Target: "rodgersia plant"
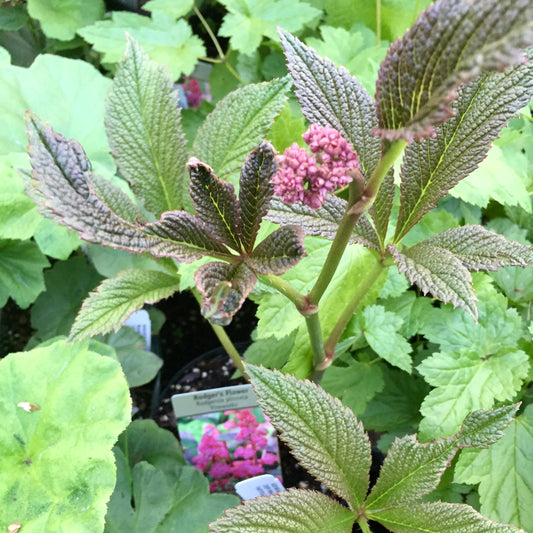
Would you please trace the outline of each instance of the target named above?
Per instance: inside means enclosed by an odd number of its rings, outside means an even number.
[[[106,128],[120,174],[130,184],[128,194],[95,175],[79,143],[61,136],[30,112],[27,117],[32,173],[27,176],[28,192],[44,214],[77,231],[85,240],[159,258],[153,270],[128,270],[102,283],[84,304],[71,331],[72,340],[118,328],[134,309],[168,296],[180,288],[196,286],[202,300],[202,311],[239,367],[243,369],[239,356],[220,326],[227,324],[253,290],[264,315],[275,290],[292,301],[302,322],[279,365],[298,376],[320,380],[333,361],[341,339],[351,321],[381,312],[381,325],[389,331],[386,310],[369,307],[388,270],[393,266],[424,293],[463,310],[476,322],[479,310],[470,272],[495,270],[507,266],[533,266],[533,249],[472,223],[410,242],[411,231],[452,188],[476,169],[507,122],[530,101],[533,91],[533,63],[529,60],[533,43],[533,4],[528,0],[436,0],[402,38],[393,43],[380,67],[374,100],[355,78],[281,28],[279,33],[300,107],[311,127],[305,138],[311,152],[294,146],[279,155],[263,137],[287,97],[288,78],[238,90],[221,101],[201,127],[190,150],[186,147],[171,82],[162,70],[151,63],[131,39],[125,61],[119,66],[107,103]],[[511,353],[508,345],[484,346],[485,354],[466,347],[456,358],[444,349],[439,355],[453,371],[452,359],[468,360],[468,369],[488,360],[497,381],[478,401],[489,406],[513,398],[527,378],[529,361],[516,336]],[[290,272],[306,255],[303,239],[306,234],[331,240],[316,278],[304,285]],[[432,438],[457,431],[458,415],[452,410],[444,414],[438,390],[424,408],[433,414]],[[374,350],[389,364],[411,373],[411,350],[399,345],[397,350]],[[417,367],[436,388],[440,383],[432,374],[432,355]],[[363,266],[351,261],[355,243],[365,248]],[[260,226],[263,219],[281,225],[268,235]],[[238,196],[227,179],[240,170]],[[285,326],[268,334],[279,337],[295,330]],[[183,263],[204,260],[193,274]],[[395,526],[400,532],[417,530],[412,527]],[[394,164],[403,157],[395,177]],[[327,307],[335,299],[335,314]],[[352,510],[361,508],[362,496]],[[456,406],[455,397],[445,399]]]

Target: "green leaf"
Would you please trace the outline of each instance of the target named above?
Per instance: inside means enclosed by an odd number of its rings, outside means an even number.
[[[295,0],[289,4],[278,0],[221,0],[221,3],[225,6],[229,13],[225,15],[219,31],[220,36],[230,37],[230,47],[246,54],[250,54],[258,48],[264,36],[277,41],[276,26],[282,27],[292,32],[297,32],[320,15],[319,10],[300,0]]]
[[[459,449],[467,447],[486,447],[502,437],[502,432],[511,422],[519,405],[512,405],[489,411],[478,411],[467,416],[459,432],[452,437],[433,441],[425,444],[420,444],[415,435],[409,435],[395,440],[389,449],[378,479],[366,501],[366,508],[380,515],[380,510],[389,507],[402,507],[432,492],[438,485],[442,474]]]
[[[399,241],[423,215],[435,207],[440,198],[475,170],[485,157],[492,143],[508,120],[522,107],[528,103],[533,93],[533,67],[529,63],[517,67],[505,73],[489,73],[458,89],[457,99],[450,108],[456,114],[435,131],[437,136],[413,143],[406,148],[401,173],[401,206],[394,240]],[[482,191],[487,189],[486,178],[477,183]],[[506,180],[505,188],[511,187],[511,180]],[[497,173],[497,181],[501,184],[501,173]],[[471,197],[466,197],[466,201],[471,201]]]
[[[448,230],[431,237],[425,241],[434,246],[441,247],[450,251],[470,270],[495,270],[504,266],[533,266],[533,246],[525,246],[515,241],[509,241],[503,236],[487,230],[481,226],[468,225]]]
[[[29,19],[27,9],[22,5],[15,5],[11,6],[5,4],[1,6],[0,13],[0,30],[7,31],[16,31],[25,26]]]
[[[338,66],[344,66],[352,75],[356,77],[369,94],[373,95],[375,91],[378,68],[386,53],[387,46],[376,46],[376,36],[370,29],[360,24],[351,28],[346,26],[346,13],[343,13],[343,20],[341,24],[324,25],[320,27],[321,39],[311,37],[306,39],[306,44],[313,49],[322,57],[327,57]],[[334,26],[345,26],[343,27],[332,27]]]
[[[152,420],[138,420],[133,422],[121,436],[114,450],[117,464],[117,484],[109,502],[105,533],[123,533],[132,532],[161,533],[178,530],[182,533],[205,533],[207,524],[221,514],[223,510],[237,503],[238,497],[227,494],[209,494],[207,479],[198,471],[191,466],[186,466],[182,451],[178,441],[170,432],[159,428]]]
[[[431,386],[435,387],[424,400],[420,409],[424,417],[419,426],[420,439],[427,440],[440,436],[450,435],[457,431],[463,418],[468,412],[482,408],[487,409],[492,407],[495,401],[510,401],[520,389],[524,380],[527,376],[529,366],[528,357],[523,351],[515,349],[502,349],[494,354],[481,355],[477,352],[465,349],[455,352],[439,352],[425,359],[417,368]]]
[[[349,352],[346,356],[336,357],[334,363],[327,369],[321,382],[321,385],[325,391],[341,400],[344,405],[352,410],[357,415],[364,412],[369,402],[374,398],[376,394],[383,390],[384,384],[383,373],[380,366],[366,362],[361,362],[355,359]]]
[[[38,213],[34,202],[25,194],[23,178],[11,167],[11,159],[9,155],[7,156],[0,156],[0,238],[5,239],[27,239],[33,236],[42,219]]]
[[[88,263],[85,257],[77,256],[64,261],[57,261],[51,269],[45,271],[44,275],[46,286],[46,291],[40,294],[31,309],[31,325],[36,331],[36,335],[40,342],[59,335],[68,335],[71,327],[84,299],[91,290],[103,279]]]
[[[520,416],[513,421],[500,441],[486,450],[466,450],[461,453],[455,471],[455,480],[462,483],[475,484],[480,483],[479,490],[481,505],[481,512],[492,519],[516,525],[527,531],[531,531],[533,527],[533,481],[529,473],[531,464],[530,454],[533,444],[533,406],[529,405]]]
[[[394,366],[396,366],[409,373],[411,372],[412,363],[410,354],[412,350],[411,346],[405,338],[401,335],[398,332],[403,322],[401,318],[394,313],[386,310],[383,306],[378,305],[366,306],[363,312],[364,322],[363,333],[370,347],[382,358]]]
[[[202,305],[201,309],[202,315],[214,324],[225,326],[230,323],[234,315],[238,311],[253,288],[257,280],[257,276],[243,262],[235,265],[219,262],[210,262],[200,267],[196,272],[194,277],[197,288],[202,295]]]
[[[256,246],[249,258],[246,259],[246,264],[256,272],[262,274],[271,274],[280,275],[290,268],[297,264],[305,254],[305,250],[303,245],[304,233],[300,226],[292,225],[280,227],[268,236]]]
[[[215,237],[235,250],[240,251],[240,207],[238,203],[233,184],[220,180],[210,167],[195,158],[191,158],[188,164],[190,175],[190,193],[196,217],[205,223]]]
[[[372,135],[372,131],[378,124],[373,100],[355,77],[351,77],[346,69],[337,66],[327,58],[322,58],[313,50],[286,31],[280,30],[281,41],[284,48],[289,70],[296,86],[296,95],[301,105],[303,114],[309,122],[331,127],[339,131],[353,146],[359,157],[360,167],[368,178],[381,158],[381,141]]]
[[[281,368],[287,361],[294,345],[294,335],[290,335],[279,339],[273,336],[272,337],[257,339],[248,347],[242,357],[249,363],[257,365],[263,365],[270,369]]]
[[[46,255],[57,259],[66,260],[82,243],[76,232],[59,225],[51,220],[43,218],[36,231],[33,237],[42,252]]]
[[[28,193],[40,207],[44,215],[78,232],[82,238],[92,242],[140,253],[149,252],[158,257],[173,257],[188,262],[210,253],[224,254],[226,250],[221,244],[215,241],[205,225],[185,211],[166,211],[158,222],[141,225],[127,222],[114,213],[94,195],[90,187],[91,165],[78,142],[69,140],[54,132],[50,126],[41,122],[35,115],[27,113],[29,144],[28,148],[33,169],[32,177],[28,178]]]
[[[278,167],[275,157],[275,151],[270,143],[263,142],[249,154],[243,165],[240,178],[239,199],[241,222],[241,241],[245,251],[252,252],[261,222],[268,210],[273,193],[273,186],[270,180],[276,172]]]
[[[433,246],[425,241],[418,244],[401,252],[393,245],[389,245],[388,249],[397,265],[399,272],[405,274],[410,283],[416,284],[425,295],[429,292],[432,296],[441,300],[445,303],[451,302],[454,307],[459,307],[465,310],[476,320],[478,315],[476,304],[476,298],[472,286],[472,278],[470,273],[460,260],[452,253],[442,248]]]
[[[360,416],[367,430],[371,429],[380,432],[389,431],[406,428],[416,428],[421,418],[419,408],[424,398],[429,391],[429,387],[420,377],[406,375],[403,371],[388,367],[382,367],[382,373],[384,380],[383,390],[376,395],[368,404],[367,408]]]
[[[269,132],[269,137],[276,150],[281,153],[295,142],[302,146],[304,143],[302,136],[307,129],[305,120],[300,111],[295,109],[287,102],[275,120]]]
[[[288,374],[284,375],[277,371],[246,365],[246,369],[258,398],[258,402],[279,432],[282,439],[291,449],[292,453],[303,467],[335,493],[346,501],[351,510],[357,510],[365,499],[369,482],[369,470],[371,462],[370,443],[362,425],[351,411],[312,382],[299,380]]]
[[[434,127],[446,121],[454,113],[449,104],[455,98],[457,87],[487,71],[502,70],[523,63],[521,49],[531,45],[533,35],[529,22],[533,14],[533,7],[528,0],[479,0],[472,2],[437,0],[422,13],[408,32],[388,49],[387,55],[380,67],[376,95],[377,110],[380,126],[376,132],[388,139],[418,140],[431,136],[434,132]]]
[[[356,517],[352,512],[328,497],[318,492],[290,489],[272,495],[266,498],[257,498],[245,501],[243,505],[236,507],[225,512],[223,516],[210,525],[210,531],[217,533],[270,533],[274,531],[282,533],[350,533]]]
[[[265,219],[282,225],[287,224],[297,224],[301,226],[307,235],[318,236],[333,240],[336,234],[347,207],[346,201],[333,195],[328,194],[324,203],[321,207],[315,210],[300,203],[289,204],[274,196],[267,215]],[[357,223],[352,237],[349,242],[362,244],[370,248],[379,248],[379,241],[374,229],[366,217],[362,216]]]
[[[56,342],[27,352],[9,355],[0,361],[0,415],[3,420],[0,433],[0,528],[7,530],[8,525],[17,522],[29,531],[52,531],[63,533],[82,530],[91,533],[99,533],[103,530],[106,505],[115,483],[115,467],[111,449],[119,434],[129,422],[131,407],[128,387],[117,362],[89,350],[86,343],[68,344],[63,341]],[[21,402],[27,402],[39,408],[28,412],[19,406]]]
[[[187,157],[186,144],[180,121],[180,111],[176,104],[176,96],[172,82],[165,67],[152,62],[136,41],[128,37],[125,57],[119,66],[106,102],[106,118],[105,123],[111,149],[121,175],[130,182],[133,190],[144,202],[145,207],[157,216],[166,211],[181,209],[188,205],[187,190],[188,180],[186,167]]]
[[[454,533],[458,532],[465,533],[520,533],[521,530],[509,525],[496,523],[484,517],[468,505],[456,503],[445,503],[440,501],[420,503],[379,512],[373,517],[392,531],[399,533]]]
[[[454,187],[450,192],[452,196],[484,208],[493,200],[505,206],[519,206],[531,213],[531,205],[527,185],[528,174],[527,172],[528,158],[519,151],[511,155],[496,144],[488,153],[487,156],[473,173]],[[500,179],[505,174],[505,180]]]
[[[106,337],[105,343],[110,346],[115,350],[117,359],[121,365],[129,387],[137,387],[149,383],[157,374],[163,363],[162,359],[152,352],[143,349],[146,343],[145,338],[131,328],[126,326],[120,329],[116,333],[112,333]]]
[[[73,39],[76,35],[77,30],[94,22],[102,18],[104,14],[105,8],[103,0],[71,0],[67,3],[58,3],[51,0],[28,0],[28,12],[31,18],[38,20],[45,35],[50,38],[66,41]]]
[[[86,61],[74,60],[58,56],[45,54],[37,56],[29,68],[10,66],[1,67],[2,82],[0,86],[0,114],[3,126],[0,131],[0,154],[12,153],[21,154],[21,158],[14,161],[17,167],[25,166],[27,138],[25,130],[24,113],[29,109],[53,123],[60,131],[81,141],[86,151],[98,172],[106,176],[115,174],[114,160],[110,154],[103,123],[105,96],[112,82]]]
[[[49,266],[49,262],[36,245],[30,240],[23,241],[17,240],[0,240],[0,307],[4,306],[10,296],[23,310],[30,305],[45,288],[43,273],[43,269]]]
[[[0,46],[0,66],[2,66],[9,65],[11,61],[11,57],[9,52],[4,47]]]
[[[70,332],[71,339],[78,339],[93,335],[117,330],[133,311],[140,309],[146,303],[153,303],[170,296],[179,289],[179,282],[177,277],[158,271],[140,270],[127,270],[120,273],[117,277],[105,280],[89,296],[84,302]]]
[[[241,169],[242,164],[249,152],[263,140],[274,119],[285,103],[291,80],[287,77],[278,80],[252,85],[248,85],[229,94],[218,103],[213,111],[206,119],[198,130],[192,149],[192,154],[211,167],[216,175],[220,177],[225,177]]]
[[[140,45],[153,61],[167,65],[170,71],[172,79],[177,80],[182,74],[187,75],[191,74],[199,58],[206,55],[205,48],[200,38],[193,34],[190,26],[184,19],[174,20],[161,11],[154,11],[151,18],[134,13],[122,11],[113,11],[110,20],[99,21],[78,31],[85,40],[92,44],[95,50],[103,54],[101,60],[103,64],[112,64],[117,63],[122,59],[126,46],[126,32],[130,34]]]
[[[184,0],[178,3],[173,0],[151,0],[143,4],[142,9],[150,12],[161,11],[171,18],[175,20],[188,14],[193,8],[194,4],[194,0]]]

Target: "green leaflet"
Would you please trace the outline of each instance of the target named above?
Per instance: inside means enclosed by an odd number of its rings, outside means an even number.
[[[470,273],[460,260],[452,253],[445,249],[427,244],[425,240],[418,244],[401,252],[393,245],[389,245],[388,249],[397,265],[399,272],[404,273],[410,282],[417,285],[425,294],[430,294],[446,303],[451,302],[454,307],[460,307],[468,312],[477,321],[476,297],[472,287],[472,278]]]
[[[174,0],[150,0],[144,4],[142,9],[150,12],[157,11],[163,11],[169,18],[173,18],[175,20],[188,14],[192,9],[194,5],[194,0],[183,0],[177,4]]]
[[[403,507],[406,503],[415,501],[430,493],[438,486],[442,473],[459,449],[467,447],[487,447],[502,437],[503,431],[510,423],[519,405],[512,405],[489,411],[476,411],[465,418],[459,432],[452,437],[433,441],[426,444],[420,444],[415,435],[409,435],[395,440],[389,449],[378,479],[366,501],[366,507],[377,520],[382,509],[389,507]]]
[[[431,386],[435,387],[425,398],[420,409],[424,417],[419,426],[420,438],[426,441],[436,437],[450,435],[457,431],[463,418],[467,413],[476,409],[487,409],[492,407],[495,401],[507,401],[512,400],[521,387],[528,374],[529,365],[527,353],[516,349],[503,349],[493,354],[488,354],[484,357],[477,352],[464,349],[457,352],[439,352],[425,359],[417,368]]]
[[[236,507],[225,512],[223,516],[210,525],[210,531],[216,533],[271,533],[275,531],[279,533],[345,533],[351,533],[355,516],[352,512],[325,495],[314,491],[300,491],[295,488],[271,495],[267,498],[257,498],[245,501],[243,505]]]
[[[533,5],[527,0],[476,0],[470,3],[459,0],[437,0],[424,11],[403,38],[396,41],[389,47],[386,58],[380,66],[376,94],[377,110],[380,126],[376,132],[390,140],[402,138],[408,141],[419,140],[432,135],[435,127],[447,120],[453,113],[449,104],[454,99],[457,86],[478,76],[485,71],[501,70],[522,63],[523,56],[520,50],[532,44],[533,38],[530,22],[533,15]]]
[[[533,406],[529,405],[511,424],[500,441],[486,450],[466,450],[462,451],[455,469],[455,481],[470,484],[480,483],[479,490],[481,505],[481,511],[487,516],[493,519],[517,525],[527,532],[533,530],[533,481],[530,474],[531,466],[531,451],[533,447]]]
[[[105,123],[111,149],[121,174],[131,185],[134,192],[143,200],[145,207],[158,217],[165,211],[181,209],[188,205],[187,187],[188,183],[186,168],[187,155],[185,138],[180,123],[180,111],[176,104],[176,96],[172,82],[165,67],[152,62],[136,41],[129,36],[124,60],[120,63],[107,99]]]
[[[151,17],[124,11],[113,11],[110,20],[99,21],[78,31],[83,38],[93,45],[94,49],[103,54],[101,60],[104,65],[114,64],[122,59],[126,46],[126,33],[130,34],[142,47],[155,62],[166,64],[170,71],[173,80],[177,80],[182,74],[187,75],[191,74],[199,58],[205,56],[206,51],[201,39],[192,33],[192,29],[183,18],[176,21],[163,12],[154,10]]]
[[[517,67],[505,73],[489,73],[458,89],[457,99],[451,107],[456,114],[436,130],[436,136],[412,143],[406,148],[401,173],[400,197],[401,201],[395,237],[395,243],[399,241],[416,223],[423,215],[435,207],[440,198],[477,168],[488,152],[492,142],[499,134],[501,129],[518,110],[528,103],[533,93],[533,67],[529,63]]]
[[[191,152],[198,159],[211,167],[216,175],[223,178],[241,169],[242,164],[249,152],[263,140],[274,119],[284,105],[291,83],[290,78],[286,78],[253,85],[248,85],[229,94],[218,103],[213,111],[206,119],[198,130]]]
[[[0,308],[5,305],[9,297],[13,298],[20,308],[26,309],[45,288],[43,273],[43,269],[49,266],[49,262],[32,240],[0,240]]]
[[[50,38],[66,41],[73,39],[76,35],[77,30],[94,22],[102,18],[105,12],[104,0],[71,0],[67,3],[58,3],[51,0],[28,0],[27,7],[29,15],[40,22],[41,27],[46,36]]]
[[[117,330],[133,311],[140,309],[146,303],[153,303],[170,296],[179,289],[179,282],[177,277],[159,271],[141,270],[124,270],[117,277],[105,280],[89,296],[84,302],[70,332],[71,339],[76,339]]]
[[[346,139],[352,144],[359,157],[361,168],[368,178],[381,157],[381,142],[370,133],[378,124],[372,99],[356,78],[352,77],[346,69],[337,67],[328,58],[322,58],[314,51],[289,33],[280,29],[280,35],[287,61],[296,89],[296,93],[304,115],[309,122],[331,127],[341,132]]]
[[[246,370],[250,377],[254,389],[259,398],[259,403],[295,456],[303,467],[340,497],[345,499],[351,509],[356,510],[360,507],[366,495],[369,482],[368,472],[371,464],[370,443],[363,429],[362,425],[351,411],[312,382],[298,380],[292,376],[246,364]]]
[[[21,29],[29,20],[27,10],[24,5],[2,5],[2,9],[0,11],[0,30],[9,31],[16,31]],[[0,56],[2,58],[4,49],[0,46]],[[8,61],[9,63],[9,54],[7,54]]]
[[[5,532],[10,524],[18,522],[28,531],[49,531],[69,533],[82,530],[88,533],[99,533],[103,530],[106,505],[115,483],[115,467],[111,449],[119,434],[129,422],[131,407],[128,387],[117,362],[91,351],[86,342],[73,344],[57,341],[30,351],[10,355],[0,361],[0,410],[2,422],[0,433],[0,526]],[[20,406],[21,401],[38,407],[27,412]]]
[[[282,27],[294,32],[301,30],[312,21],[317,19],[321,12],[304,1],[294,0],[289,4],[280,0],[221,0],[221,3],[225,6],[229,13],[225,15],[219,31],[220,36],[230,37],[230,47],[246,54],[250,54],[258,48],[264,36],[268,37],[273,40],[277,40],[276,27]]]
[[[383,511],[376,515],[380,522],[391,530],[397,533],[416,533],[420,532],[431,533],[520,533],[520,530],[510,525],[496,523],[482,516],[468,505],[455,503],[445,503],[441,501],[420,503],[406,507],[401,507]]]

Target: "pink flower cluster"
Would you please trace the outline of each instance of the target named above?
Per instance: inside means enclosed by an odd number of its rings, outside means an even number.
[[[297,143],[293,143],[282,155],[278,156],[279,170],[272,179],[274,187],[274,193],[288,203],[301,202],[316,210],[324,203],[326,194],[331,193],[336,189],[346,186],[352,180],[351,171],[359,166],[357,154],[353,150],[353,146],[344,139],[339,131],[329,127],[322,127],[314,123],[303,135],[303,139],[309,147],[311,154],[305,149],[299,147]]]
[[[250,408],[233,411],[226,411],[225,415],[233,415],[223,426],[225,430],[236,432],[231,438],[240,444],[234,449],[229,450],[226,438],[227,433],[222,433],[215,425],[207,424],[204,429],[204,433],[198,448],[198,454],[192,460],[195,467],[211,477],[210,488],[211,492],[231,490],[235,481],[251,477],[265,473],[265,466],[273,466],[278,460],[277,456],[264,450],[268,442],[268,432],[266,428],[266,423],[258,423]]]
[[[202,100],[211,100],[211,96],[209,93],[209,84],[205,83],[206,91],[205,93],[202,92],[202,88],[198,79],[190,77],[187,77],[186,81],[182,84],[185,94],[187,100],[188,108],[192,109],[193,108],[200,106]]]

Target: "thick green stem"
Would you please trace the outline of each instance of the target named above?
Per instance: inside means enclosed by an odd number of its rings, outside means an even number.
[[[372,533],[366,519],[362,518],[358,520],[357,521],[357,522],[362,532],[363,533]]]
[[[261,276],[261,279],[277,290],[291,301],[295,305],[299,312],[305,315],[309,314],[315,311],[314,309],[310,309],[308,301],[306,297],[291,286],[289,282],[278,276],[272,274]]]
[[[309,336],[313,352],[313,368],[315,368],[323,362],[325,358],[324,346],[322,336],[321,328],[318,313],[305,316]]]
[[[325,355],[326,357],[319,369],[323,370],[329,366],[333,359],[336,347],[344,330],[363,299],[368,293],[374,284],[378,279],[386,267],[383,264],[380,260],[376,260],[375,266],[368,270],[366,275],[357,286],[356,290],[340,315],[324,346]]]
[[[218,325],[210,324],[215,334],[227,353],[234,363],[236,368],[241,371],[244,376],[247,377],[244,367],[242,359],[239,353],[233,344],[226,332],[224,328]]]
[[[334,275],[342,256],[360,216],[370,208],[374,201],[385,176],[395,161],[401,154],[407,145],[406,141],[401,139],[391,143],[371,176],[358,200],[348,208],[341,222],[321,272],[313,288],[307,296],[310,305],[317,305]]]

